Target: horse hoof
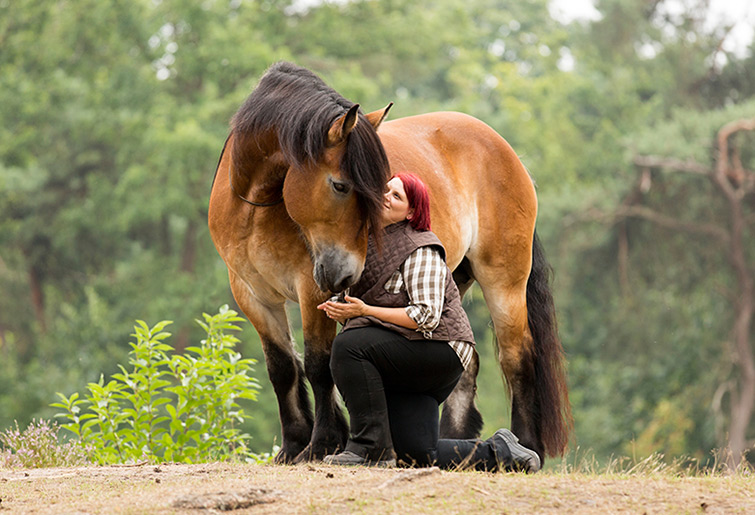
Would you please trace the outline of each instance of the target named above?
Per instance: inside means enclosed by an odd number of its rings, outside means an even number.
[[[342,445],[313,446],[310,444],[296,456],[293,461],[294,464],[316,461],[321,461],[326,455],[333,454],[340,452],[344,449]]]
[[[296,463],[297,456],[290,453],[282,449],[276,454],[274,459],[274,463],[284,465],[292,464]]]
[[[311,462],[312,461],[320,461],[327,453],[323,451],[317,452],[319,451],[313,450],[312,444],[308,444],[294,459],[293,462],[294,464]]]

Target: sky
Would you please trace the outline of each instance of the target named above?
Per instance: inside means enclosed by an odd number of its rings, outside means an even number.
[[[710,0],[710,5],[708,17],[709,25],[713,26],[717,24],[734,24],[733,29],[724,42],[724,50],[733,52],[740,57],[744,56],[755,35],[755,0]],[[594,7],[594,0],[550,0],[551,16],[563,22],[568,22],[574,20],[596,20],[600,15]],[[676,0],[672,2],[666,2],[672,10],[674,5],[682,5],[690,0]]]
[[[711,27],[717,24],[734,24],[734,27],[726,39],[723,46],[724,50],[732,52],[739,57],[744,57],[755,35],[755,0],[709,0],[710,4],[708,19]],[[594,0],[550,0],[550,7],[551,15],[556,19],[563,22],[567,22],[575,20],[594,20],[599,17],[599,13],[594,7]],[[323,2],[344,3],[349,0],[295,0],[294,10],[303,9]],[[671,11],[677,6],[700,0],[668,0],[664,3]]]

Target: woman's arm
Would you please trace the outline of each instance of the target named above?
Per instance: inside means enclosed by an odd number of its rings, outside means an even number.
[[[333,319],[341,323],[348,319],[360,316],[372,316],[382,321],[387,322],[403,327],[414,329],[418,327],[416,322],[409,317],[404,307],[384,307],[368,305],[358,298],[352,297],[348,295],[344,297],[346,303],[341,302],[327,301],[319,305],[318,308],[324,310],[328,317]]]
[[[406,328],[422,331],[424,336],[429,338],[439,322],[444,302],[445,286],[447,267],[438,251],[430,247],[421,247],[409,256],[402,266],[403,284],[410,298],[410,305],[403,307],[385,307],[369,305],[356,297],[345,296],[345,302],[327,301],[319,305],[318,309],[324,310],[328,316],[342,324],[348,319],[360,316],[372,316],[382,321],[391,323]]]
[[[406,308],[407,315],[417,324],[417,329],[427,338],[432,338],[432,333],[440,322],[445,299],[445,286],[448,269],[439,251],[432,247],[420,247],[405,261],[402,271],[404,286],[410,299],[410,304]]]

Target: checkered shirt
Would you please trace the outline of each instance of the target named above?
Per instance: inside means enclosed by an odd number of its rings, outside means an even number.
[[[406,259],[401,267],[395,272],[384,286],[385,290],[392,293],[398,293],[405,287],[411,303],[406,308],[407,315],[418,325],[417,331],[421,332],[425,338],[431,339],[433,330],[438,326],[443,309],[446,279],[448,268],[438,250],[432,247],[421,247],[416,250]],[[456,353],[465,369],[471,361],[474,351],[473,345],[463,341],[449,341],[448,343]]]

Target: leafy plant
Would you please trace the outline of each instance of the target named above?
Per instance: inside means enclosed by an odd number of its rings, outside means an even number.
[[[197,346],[188,347],[185,354],[175,354],[173,347],[164,342],[171,334],[163,330],[172,322],[163,320],[151,328],[139,319],[134,327],[135,342],[129,355],[129,368],[119,365],[120,370],[106,384],[103,377],[87,386],[89,393],[83,399],[77,392],[68,397],[58,392],[60,401],[51,405],[65,411],[57,415],[68,420],[62,427],[72,432],[81,443],[93,446],[94,460],[103,464],[142,460],[158,461],[195,462],[234,459],[257,460],[246,444],[251,437],[235,427],[249,417],[239,403],[240,398],[256,401],[259,384],[251,374],[255,360],[242,358],[235,348],[239,340],[228,332],[241,330],[236,324],[244,319],[224,305],[216,315],[203,314],[204,321],[197,320],[208,336]]]

